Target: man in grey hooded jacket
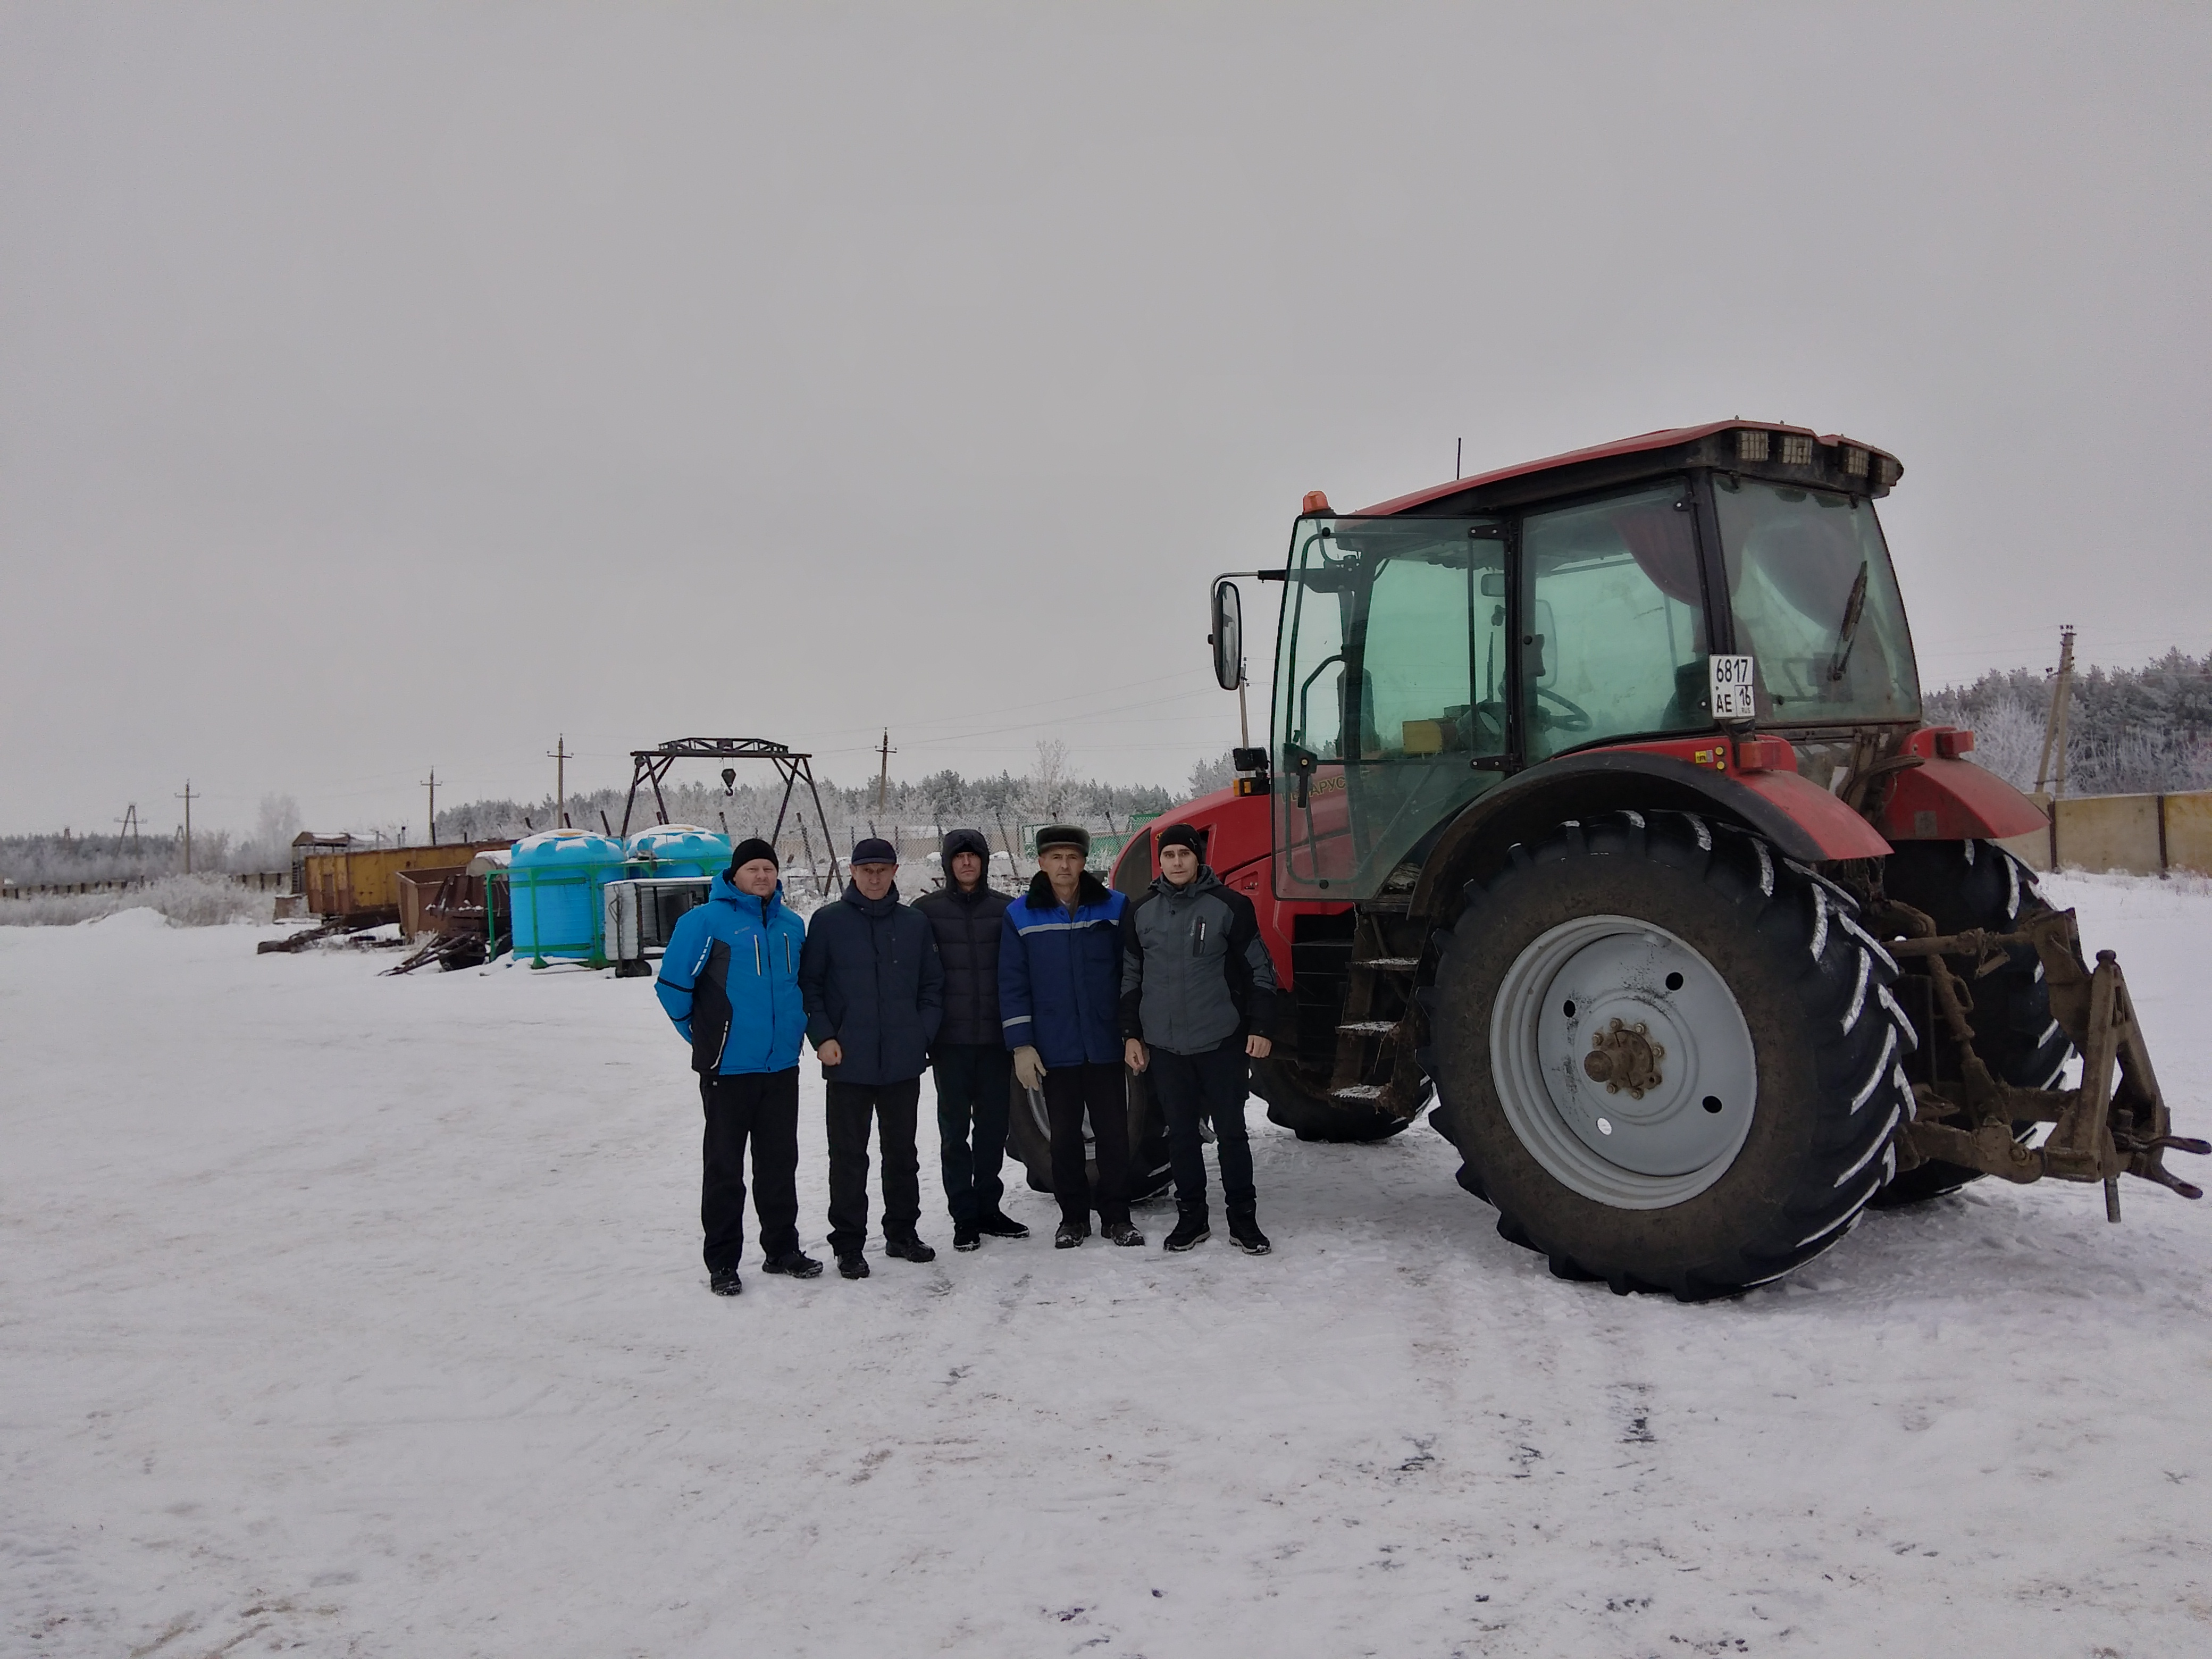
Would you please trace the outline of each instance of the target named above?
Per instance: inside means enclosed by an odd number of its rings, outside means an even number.
[[[1257,1224],[1253,1165],[1244,1121],[1251,1060],[1268,1055],[1277,981],[1250,900],[1224,885],[1201,861],[1200,839],[1192,827],[1178,824],[1158,833],[1157,848],[1161,875],[1122,919],[1121,1022],[1127,1065],[1148,1074],[1167,1125],[1180,1219],[1164,1243],[1168,1251],[1186,1251],[1211,1237],[1200,1120],[1212,1117],[1231,1237],[1247,1254],[1267,1254],[1272,1245]]]

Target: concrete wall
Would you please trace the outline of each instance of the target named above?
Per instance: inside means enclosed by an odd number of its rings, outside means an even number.
[[[2176,870],[2212,874],[2212,792],[2082,797],[2039,803],[2052,814],[2051,828],[2002,842],[2035,870],[2048,870],[2056,865],[2089,871],[2158,874]]]

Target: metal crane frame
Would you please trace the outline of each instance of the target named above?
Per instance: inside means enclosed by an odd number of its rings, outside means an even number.
[[[757,738],[693,738],[669,740],[653,749],[632,751],[634,775],[625,806],[622,838],[627,840],[639,787],[650,784],[656,806],[656,822],[665,825],[669,820],[660,783],[677,760],[766,760],[775,766],[785,786],[771,843],[778,840],[798,781],[805,781],[823,830],[830,866],[830,881],[833,890],[838,884],[838,865],[828,823],[811,769],[811,753],[790,750],[786,744]]]

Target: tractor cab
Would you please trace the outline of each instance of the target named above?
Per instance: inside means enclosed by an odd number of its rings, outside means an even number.
[[[1735,427],[1668,433],[1484,477],[1352,514],[1335,514],[1317,495],[1296,522],[1285,567],[1261,575],[1284,582],[1270,731],[1278,895],[1287,897],[1365,900],[1411,884],[1425,841],[1462,809],[1529,769],[1609,749],[1748,735],[1756,726],[1798,740],[1799,763],[1825,785],[1861,732],[1900,733],[1918,724],[1922,706],[1909,629],[1875,503],[1902,471],[1894,459],[1867,447],[1782,428]]]

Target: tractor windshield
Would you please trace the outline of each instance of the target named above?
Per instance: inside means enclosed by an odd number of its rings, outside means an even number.
[[[1783,726],[1917,719],[1922,707],[1913,653],[1899,589],[1871,501],[1838,494],[1723,476],[1713,480],[1738,651],[1755,658],[1758,718]]]
[[[1505,544],[1495,520],[1384,517],[1300,520],[1291,553],[1279,645],[1273,703],[1278,893],[1349,899],[1381,891],[1417,841],[1499,776],[1474,762],[1504,755],[1506,737]]]

